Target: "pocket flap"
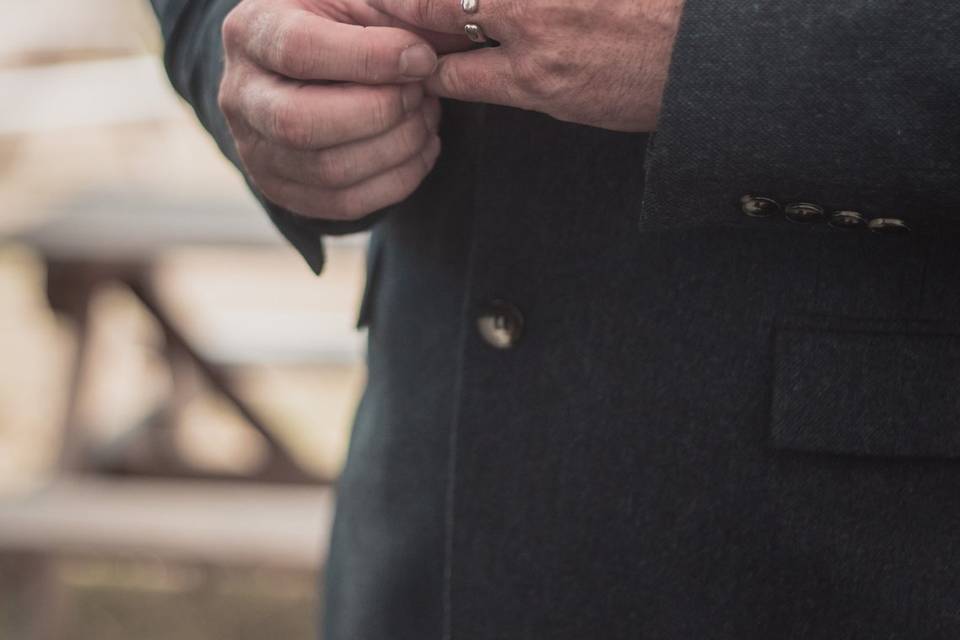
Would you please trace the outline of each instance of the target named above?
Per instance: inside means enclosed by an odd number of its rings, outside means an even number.
[[[774,341],[774,373],[771,414],[771,440],[775,447],[806,451],[878,456],[960,457],[960,334],[932,330],[885,330],[873,328],[865,330],[794,326],[777,328]]]

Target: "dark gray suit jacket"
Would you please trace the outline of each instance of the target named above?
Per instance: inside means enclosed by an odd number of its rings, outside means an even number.
[[[435,171],[411,199],[354,226],[308,221],[267,205],[278,226],[318,272],[322,265],[321,235],[374,225],[362,322],[370,326],[369,378],[342,481],[326,590],[326,640],[659,639],[960,639],[960,218],[960,3],[937,0],[687,0],[659,130],[655,136],[621,134],[563,123],[538,114],[472,104],[446,103],[443,155]],[[214,97],[221,69],[218,24],[236,0],[153,0],[164,25],[170,77],[229,155],[233,151]],[[523,331],[511,349],[495,349],[477,328],[492,308],[522,313]]]

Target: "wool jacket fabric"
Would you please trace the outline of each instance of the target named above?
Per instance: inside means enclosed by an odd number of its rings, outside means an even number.
[[[326,640],[841,639],[954,639],[960,637],[960,140],[960,4],[938,0],[776,0],[757,2],[687,0],[658,131],[652,136],[609,132],[506,108],[447,101],[441,131],[445,149],[434,171],[410,199],[351,226],[304,219],[264,202],[270,216],[316,271],[322,268],[321,236],[373,227],[361,324],[369,326],[369,378],[341,482],[325,594],[323,633]],[[236,158],[214,96],[222,69],[219,23],[237,0],[154,0],[167,42],[170,77],[229,156]],[[495,349],[477,328],[493,301],[509,301],[523,316],[523,333],[512,349]],[[818,204],[825,213],[804,224],[787,219],[785,204]],[[828,224],[832,211],[856,211],[880,230]],[[743,215],[745,194],[781,203],[765,217]]]

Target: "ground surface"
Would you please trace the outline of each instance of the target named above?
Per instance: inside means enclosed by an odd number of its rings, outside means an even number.
[[[61,630],[61,640],[261,640],[275,638],[287,640],[315,638],[317,587],[314,576],[257,570],[214,570],[137,561],[95,560],[64,561],[57,573],[65,589]],[[0,636],[6,640],[19,640],[23,626],[23,601],[15,566],[0,561]]]

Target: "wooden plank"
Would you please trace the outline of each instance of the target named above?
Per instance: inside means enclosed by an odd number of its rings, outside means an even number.
[[[25,54],[39,52],[69,57],[77,52],[98,51],[124,53],[143,51],[154,46],[157,38],[155,21],[145,0],[86,0],[78,1],[48,0],[0,0],[0,13],[4,18],[0,23],[0,64],[13,64]]]
[[[366,333],[355,329],[356,311],[328,312],[308,310],[291,311],[266,309],[236,311],[229,317],[210,315],[196,333],[203,354],[217,364],[234,367],[253,366],[267,364],[292,366],[301,365],[318,365],[347,366],[362,363],[366,349]]]
[[[117,191],[113,192],[95,192],[78,195],[60,209],[51,210],[42,223],[25,229],[9,237],[10,241],[25,244],[50,259],[95,263],[106,265],[124,263],[142,265],[175,249],[206,247],[241,247],[257,249],[277,249],[285,246],[264,212],[253,202],[241,207],[231,201],[207,202],[190,199],[158,198],[155,194]]]
[[[62,480],[38,492],[0,499],[0,551],[72,555],[77,554],[162,557],[167,559],[229,565],[262,565],[301,570],[315,570],[323,565],[332,516],[333,494],[328,488],[172,481],[108,480],[81,477]]]
[[[40,67],[0,69],[0,95],[3,99],[3,108],[0,112],[0,135],[57,131],[72,128],[187,119],[191,117],[170,86],[160,60],[151,55],[108,60],[58,64]]]

